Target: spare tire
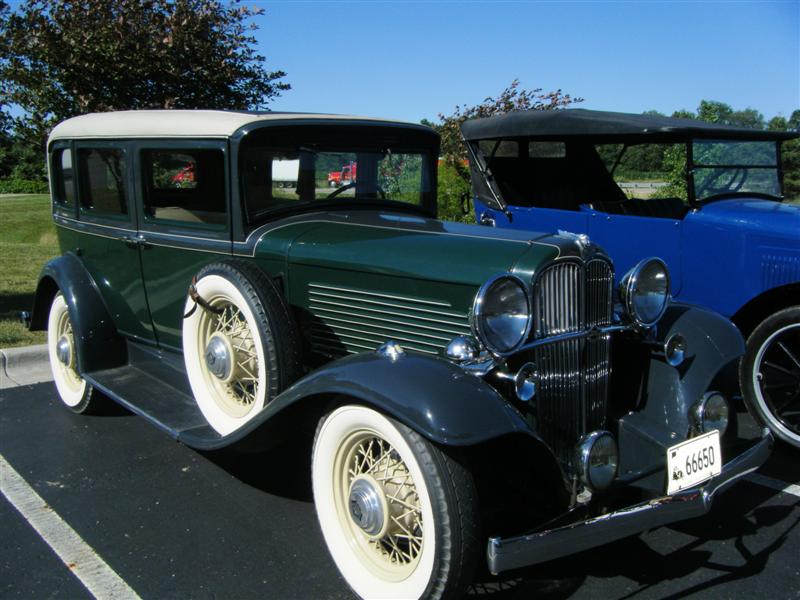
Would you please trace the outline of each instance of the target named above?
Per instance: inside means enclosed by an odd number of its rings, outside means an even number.
[[[276,284],[256,266],[238,262],[223,262],[208,265],[198,273],[194,285],[195,293],[187,299],[183,330],[183,350],[187,374],[197,404],[210,426],[223,436],[238,429],[256,415],[298,376],[300,369],[299,339],[288,306]]]

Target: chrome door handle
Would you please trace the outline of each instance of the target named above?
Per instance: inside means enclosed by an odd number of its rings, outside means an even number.
[[[496,223],[494,218],[491,214],[487,212],[483,212],[480,216],[479,221],[480,225],[495,227]]]
[[[133,249],[139,247],[147,249],[151,247],[151,245],[146,239],[144,235],[141,234],[134,236],[127,235],[120,238],[127,247]]]
[[[129,248],[134,249],[138,247],[138,241],[135,237],[126,235],[119,239]]]

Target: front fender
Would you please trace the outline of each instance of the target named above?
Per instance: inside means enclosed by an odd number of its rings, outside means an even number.
[[[659,323],[654,335],[654,353],[643,358],[643,379],[637,383],[641,390],[637,409],[624,415],[619,421],[620,473],[623,478],[645,477],[638,481],[637,485],[663,491],[664,481],[664,457],[667,449],[688,437],[690,428],[689,415],[690,409],[710,388],[719,374],[744,353],[744,342],[738,329],[726,319],[715,312],[685,304],[673,304]],[[677,367],[670,366],[657,350],[672,334],[680,334],[688,341],[685,361]]]
[[[729,320],[715,312],[689,304],[673,303],[659,322],[654,336],[657,344],[662,345],[671,335],[680,334],[686,339],[688,347],[686,361],[675,369],[656,356],[650,360],[647,394],[650,400],[644,410],[650,416],[663,417],[665,424],[672,427],[672,431],[685,432],[688,428],[688,409],[706,392],[714,379],[725,367],[742,356],[745,349],[744,341],[740,332]]]
[[[488,384],[480,378],[467,374],[459,367],[445,360],[409,354],[394,361],[374,353],[363,353],[334,361],[309,374],[280,394],[255,418],[235,432],[212,443],[185,435],[180,438],[186,444],[210,449],[224,446],[243,439],[292,406],[334,396],[343,396],[373,407],[393,417],[435,443],[453,446],[465,446],[477,444],[508,434],[523,433],[542,443],[519,413]],[[317,402],[315,406],[306,404],[304,411],[322,414],[326,407]]]
[[[46,330],[50,305],[55,295],[60,291],[64,297],[67,304],[75,338],[77,365],[79,373],[89,372],[123,365],[127,360],[126,347],[123,339],[118,333],[95,282],[76,256],[69,253],[50,260],[42,269],[37,286],[31,320],[31,330]]]

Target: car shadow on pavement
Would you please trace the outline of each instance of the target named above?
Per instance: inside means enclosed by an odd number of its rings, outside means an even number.
[[[266,451],[249,452],[241,447],[234,447],[208,452],[202,452],[203,456],[247,485],[267,493],[289,499],[306,502],[313,502],[310,468],[311,464],[311,450],[313,439],[310,434],[295,436]]]
[[[800,525],[800,504],[761,506],[779,492],[750,484],[746,493],[731,493],[718,499],[711,513],[705,517],[673,525],[665,530],[671,537],[674,533],[687,542],[660,552],[640,536],[628,538],[605,546],[602,552],[591,550],[544,564],[514,571],[495,577],[486,574],[478,578],[469,591],[469,596],[488,596],[505,599],[539,598],[556,599],[567,598],[579,589],[587,578],[604,579],[624,578],[631,582],[623,587],[629,590],[627,594],[615,594],[615,597],[626,598],[634,597],[664,582],[680,580],[702,569],[710,573],[700,583],[695,577],[689,586],[662,597],[675,599],[710,590],[719,585],[755,576],[763,571],[773,553],[779,550]],[[767,543],[755,552],[749,548],[748,539],[764,528],[778,527],[777,535],[772,532]],[[715,557],[714,550],[703,546],[710,541],[720,541],[735,548],[737,559]]]

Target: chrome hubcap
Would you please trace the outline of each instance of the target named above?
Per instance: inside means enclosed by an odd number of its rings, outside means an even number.
[[[71,343],[67,335],[61,336],[56,345],[56,354],[59,361],[65,366],[70,366],[71,363],[72,353]]]
[[[351,486],[349,497],[349,507],[350,515],[354,523],[370,536],[376,536],[383,530],[385,519],[383,505],[381,501],[381,491],[377,487],[376,483],[366,478],[357,478]]]
[[[224,381],[229,379],[232,373],[232,351],[229,343],[222,334],[214,333],[208,343],[204,355],[208,370],[217,378]]]

